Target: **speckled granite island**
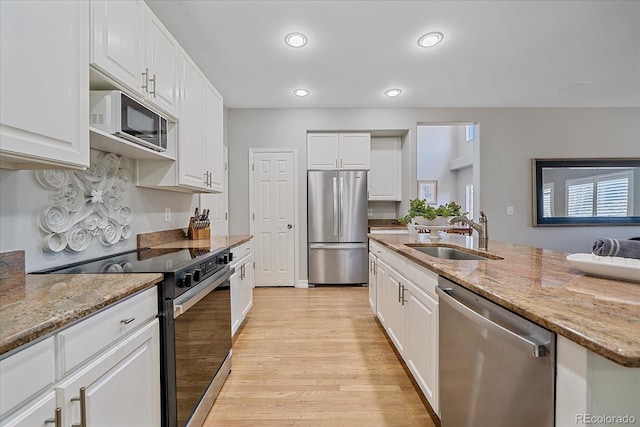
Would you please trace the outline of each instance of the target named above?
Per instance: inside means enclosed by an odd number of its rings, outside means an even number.
[[[4,354],[22,345],[43,337],[75,321],[94,313],[103,308],[138,292],[152,287],[162,280],[162,274],[76,274],[72,275],[58,274],[23,274],[0,280],[0,354]]]
[[[483,253],[498,259],[476,261],[459,261],[431,257],[406,245],[434,246],[450,246],[478,253],[472,237],[448,235],[436,244],[429,243],[428,235],[377,235],[369,234],[369,238],[402,255],[414,262],[469,289],[506,308],[620,365],[628,367],[640,367],[640,284],[588,276],[570,266],[564,253],[490,240],[488,251]]]

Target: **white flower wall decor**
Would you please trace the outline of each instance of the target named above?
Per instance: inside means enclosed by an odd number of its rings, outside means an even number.
[[[45,251],[58,252],[65,249],[73,251],[85,251],[94,238],[105,245],[113,245],[130,237],[132,233],[131,227],[132,213],[131,208],[127,206],[128,190],[131,184],[128,172],[129,160],[116,154],[91,151],[90,167],[84,171],[44,170],[35,172],[38,183],[52,191],[53,204],[48,205],[41,210],[38,217],[40,228],[45,235],[42,245]]]

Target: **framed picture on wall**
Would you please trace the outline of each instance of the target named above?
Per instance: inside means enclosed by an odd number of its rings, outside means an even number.
[[[437,180],[427,180],[423,181],[418,181],[418,198],[424,200],[428,204],[433,205],[437,204]]]

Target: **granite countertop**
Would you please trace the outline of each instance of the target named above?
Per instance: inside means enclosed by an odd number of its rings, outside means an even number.
[[[103,274],[28,274],[0,280],[0,355],[31,341],[45,336],[71,323],[139,291],[150,288],[162,280],[162,274],[119,274],[115,275]]]
[[[550,330],[571,340],[608,359],[626,367],[640,367],[640,284],[589,276],[574,268],[567,262],[565,253],[490,240],[488,254],[502,259],[475,261],[459,261],[436,258],[422,253],[405,245],[410,244],[450,246],[473,252],[479,252],[473,238],[459,235],[446,235],[438,244],[430,244],[427,235],[412,236],[396,234],[370,234],[369,238],[423,266]]]

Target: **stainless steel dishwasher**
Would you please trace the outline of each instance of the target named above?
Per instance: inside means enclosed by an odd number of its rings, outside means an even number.
[[[441,423],[443,427],[465,427],[480,426],[505,427],[520,426],[542,427],[554,425],[555,379],[555,334],[440,276],[437,291],[439,299],[439,371]]]

